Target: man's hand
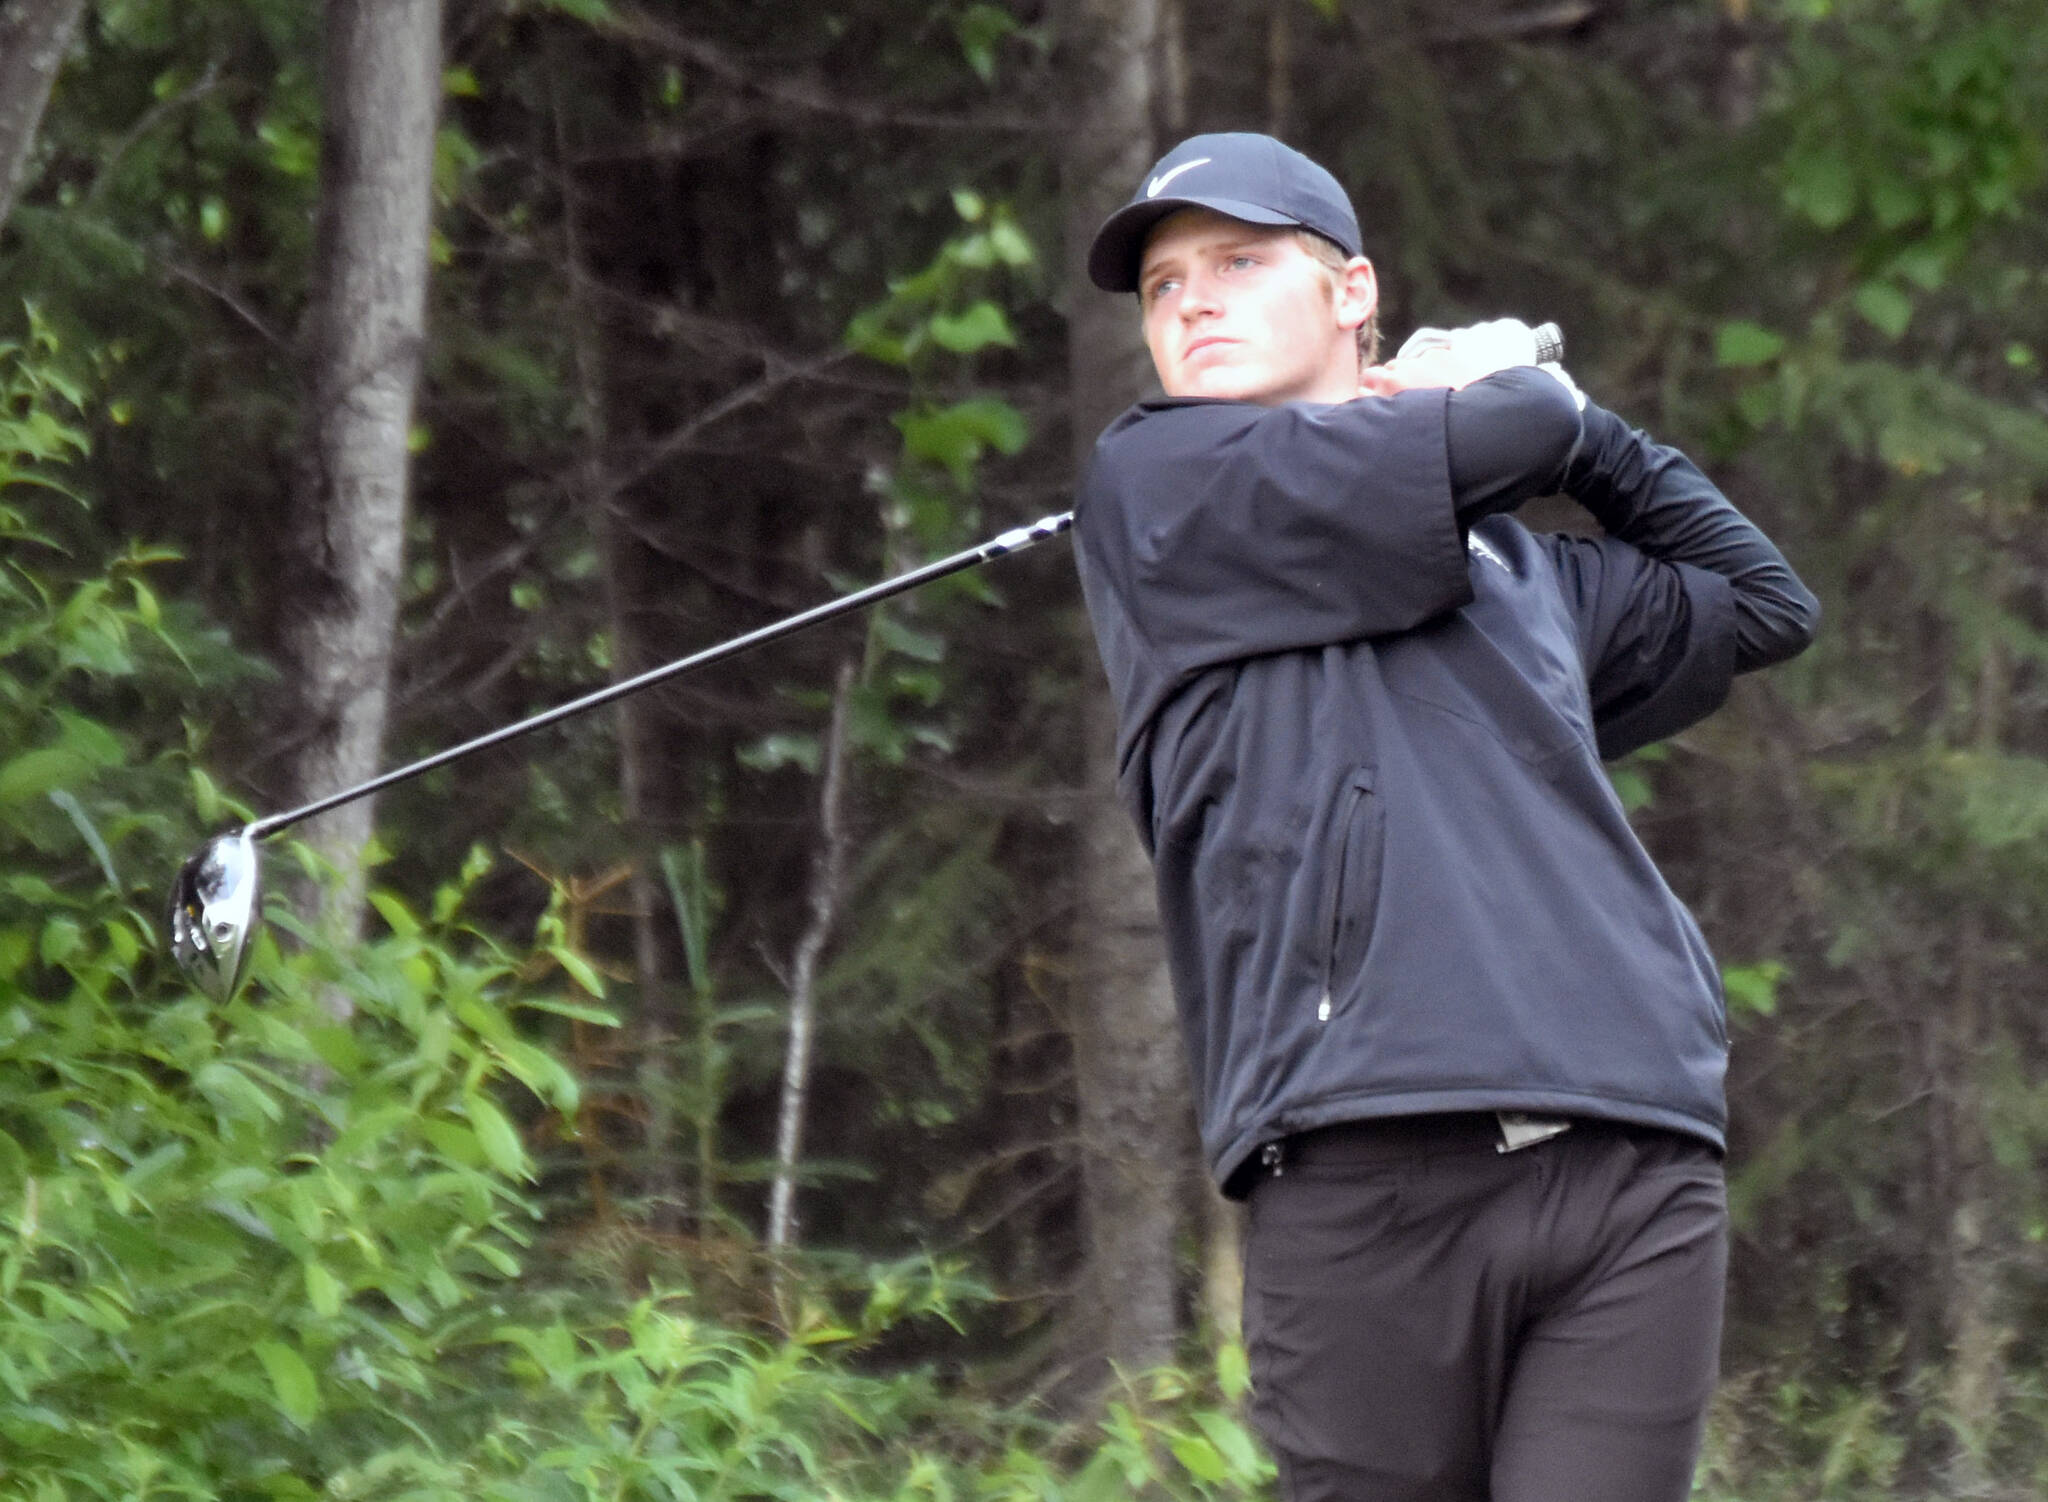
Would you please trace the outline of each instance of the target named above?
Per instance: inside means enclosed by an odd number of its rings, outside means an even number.
[[[1459,388],[1504,369],[1527,365],[1539,367],[1566,387],[1582,411],[1586,401],[1565,369],[1554,361],[1538,364],[1539,350],[1535,329],[1517,319],[1500,319],[1456,329],[1419,328],[1404,342],[1393,361],[1363,370],[1360,377],[1360,395],[1388,396],[1404,390],[1423,388]]]
[[[1390,395],[1398,391],[1422,388],[1460,388],[1515,363],[1527,363],[1535,357],[1533,336],[1527,341],[1528,354],[1517,362],[1498,335],[1497,325],[1514,322],[1503,320],[1456,330],[1419,328],[1404,342],[1393,361],[1361,371],[1361,394]]]
[[[1455,345],[1446,342],[1411,353],[1406,345],[1394,361],[1362,370],[1360,376],[1360,394],[1390,396],[1400,391],[1422,388],[1458,388],[1493,372],[1494,367],[1483,367],[1464,357]]]

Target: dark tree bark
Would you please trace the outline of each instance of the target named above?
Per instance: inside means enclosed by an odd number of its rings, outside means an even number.
[[[407,503],[409,440],[422,347],[440,66],[440,0],[331,0],[326,8],[321,193],[312,286],[304,337],[303,422],[286,549],[281,651],[293,704],[291,783],[305,797],[361,780],[376,770],[384,732]],[[309,837],[342,875],[340,884],[308,904],[323,930],[344,937],[358,929],[364,900],[359,857],[371,831],[372,804],[361,799],[309,825]]]
[[[629,885],[637,988],[636,1041],[642,1120],[638,1185],[652,1228],[669,1235],[682,1228],[686,1208],[681,1163],[675,1151],[677,1089],[674,1064],[681,1042],[669,952],[660,930],[665,918],[658,871],[663,830],[653,793],[660,780],[659,738],[645,697],[628,697],[612,707],[619,752],[620,791],[632,867]],[[553,52],[552,111],[555,132],[581,451],[576,468],[576,500],[600,539],[608,623],[615,650],[613,676],[625,680],[657,664],[641,648],[635,612],[640,603],[639,552],[607,463],[612,434],[605,354],[603,293],[591,273],[583,226],[586,210],[573,165],[573,152],[559,80],[572,75],[568,48]]]
[[[26,177],[30,150],[57,74],[84,9],[84,0],[0,0],[0,226],[4,226]]]
[[[2007,1216],[2001,1214],[1991,1136],[1990,1081],[1999,1042],[1996,966],[1983,909],[1962,912],[1955,930],[1953,980],[1947,1005],[1930,1010],[1930,1166],[1939,1223],[1929,1228],[1939,1252],[1939,1328],[1948,1356],[1938,1406],[1951,1439],[1942,1477],[1954,1497],[1992,1496],[1991,1443],[2008,1401],[2008,1351],[2015,1338],[2002,1287]],[[1976,686],[1975,749],[1987,755],[2002,754],[2012,691],[2010,667],[2004,645],[1994,641],[1984,649]]]
[[[1113,793],[1114,712],[1099,674],[1090,673],[1089,741],[1097,752],[1092,779],[1094,795],[1084,809],[1078,954],[1079,982],[1073,1017],[1089,1275],[1078,1347],[1084,1371],[1105,1358],[1122,1372],[1135,1373],[1171,1357],[1180,1325],[1176,1253],[1189,1161],[1189,1110],[1185,1076],[1148,861]],[[1086,104],[1062,146],[1070,404],[1075,464],[1083,463],[1101,427],[1150,384],[1133,301],[1096,292],[1084,271],[1087,247],[1102,218],[1119,205],[1153,159],[1154,72],[1159,20],[1154,0],[1070,0],[1063,13],[1065,43],[1093,65],[1073,81]]]
[[[773,614],[815,581],[784,572],[807,514],[784,466],[793,439],[773,400],[794,376],[766,355],[791,343],[772,245],[777,203],[774,138],[758,130],[733,135],[681,156],[593,154],[591,141],[631,137],[643,127],[634,75],[605,45],[582,55],[610,92],[562,93],[565,189],[571,192],[575,237],[571,278],[591,359],[582,381],[603,437],[580,494],[600,542],[615,673],[629,676]],[[683,1086],[707,1023],[684,980],[684,956],[658,894],[635,887],[634,959],[638,985],[632,1043],[640,1113],[633,1189],[657,1232],[710,1227],[715,1163],[701,1156],[692,1205],[677,1147],[689,1095],[697,1094],[699,1143],[707,1141],[726,1102]],[[708,678],[622,701],[617,707],[625,846],[646,870],[704,830],[703,791],[690,769],[730,763],[733,749],[759,733],[744,697]],[[713,858],[722,891],[738,907],[768,862],[733,865]],[[564,74],[578,54],[561,47]]]

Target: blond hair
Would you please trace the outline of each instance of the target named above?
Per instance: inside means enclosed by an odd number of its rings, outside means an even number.
[[[1351,258],[1343,248],[1319,233],[1303,228],[1296,228],[1293,233],[1298,245],[1316,262],[1332,273],[1330,284],[1334,295],[1338,281]],[[1360,369],[1377,363],[1379,349],[1378,312],[1376,307],[1356,332]]]

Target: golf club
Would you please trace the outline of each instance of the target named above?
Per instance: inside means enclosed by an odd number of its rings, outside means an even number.
[[[181,866],[174,884],[168,921],[173,956],[193,982],[219,1002],[231,999],[243,977],[261,921],[261,879],[257,842],[318,814],[681,675],[934,581],[1032,546],[1071,529],[1074,513],[1065,512],[1010,531],[983,543],[741,635],[299,807],[252,821],[238,830],[217,836]],[[1565,342],[1557,324],[1546,322],[1530,330],[1536,364],[1561,361]],[[1452,338],[1456,331],[1426,331]]]
[[[173,887],[168,923],[172,953],[189,978],[216,1001],[230,1000],[243,977],[261,922],[259,841],[324,812],[710,664],[1060,535],[1071,527],[1074,515],[1068,511],[1007,532],[974,547],[935,561],[592,692],[574,700],[290,810],[256,819],[237,830],[215,837],[181,866]]]

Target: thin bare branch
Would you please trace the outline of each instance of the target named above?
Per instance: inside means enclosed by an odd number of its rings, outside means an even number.
[[[285,349],[288,341],[274,329],[232,290],[204,276],[180,262],[159,258],[158,262],[169,275],[192,286],[219,301],[274,348]]]
[[[1565,0],[1561,3],[1490,16],[1463,17],[1458,24],[1425,32],[1422,39],[1426,45],[1453,45],[1473,42],[1515,39],[1571,30],[1592,20],[1600,8],[1589,0]]]
[[[867,126],[1000,133],[1042,133],[1055,129],[1054,123],[1040,117],[997,112],[961,113],[908,109],[875,101],[839,95],[810,80],[785,76],[765,77],[757,74],[719,45],[690,34],[638,7],[614,6],[606,28],[616,35],[691,63],[743,93],[756,94],[788,110],[851,121]]]

